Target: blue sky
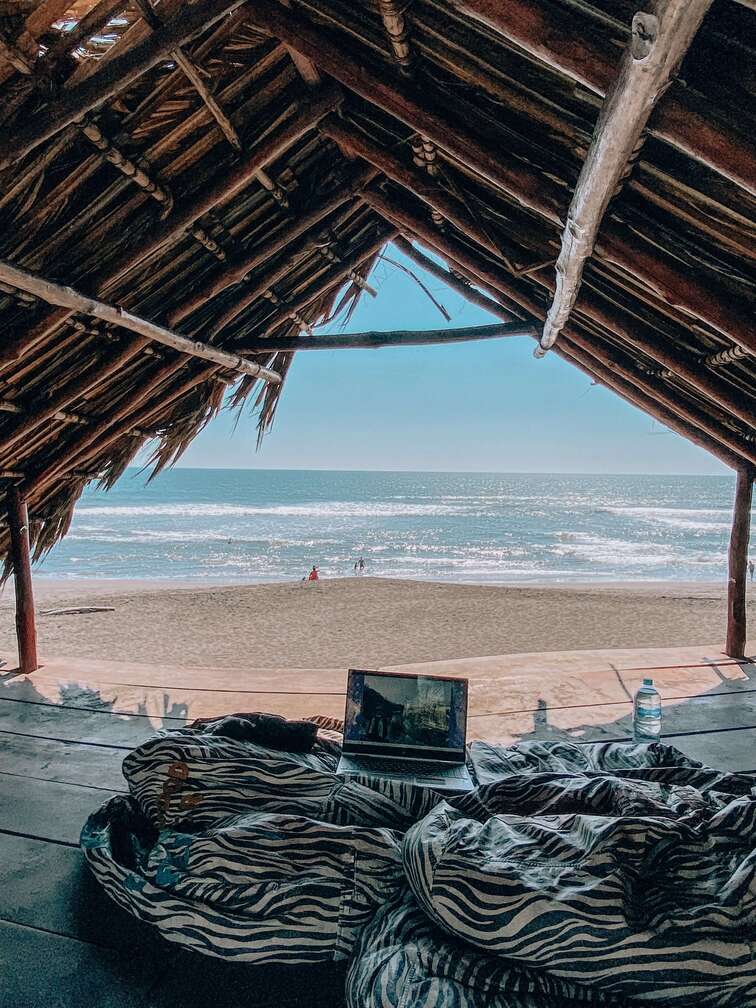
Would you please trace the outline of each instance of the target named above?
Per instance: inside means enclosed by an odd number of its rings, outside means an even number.
[[[257,452],[255,422],[248,409],[237,425],[236,414],[224,412],[195,440],[178,465],[186,466],[244,468],[293,468],[606,473],[719,473],[728,471],[720,462],[597,385],[553,354],[540,361],[533,358],[533,340],[523,337],[439,347],[304,352],[297,354],[289,374],[273,428]],[[413,280],[394,266],[379,262],[370,281],[379,291],[376,299],[364,296],[346,331],[401,328],[436,329],[448,324]],[[466,301],[431,276],[421,277],[452,316],[449,326],[488,324],[499,321]],[[387,254],[418,271],[393,247]],[[344,331],[339,322],[320,331]]]

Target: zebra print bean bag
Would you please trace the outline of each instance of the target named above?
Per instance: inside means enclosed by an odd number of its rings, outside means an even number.
[[[402,848],[405,872],[419,906],[442,930],[509,965],[541,970],[545,976],[615,998],[659,1005],[756,1006],[756,794],[753,777],[720,774],[692,764],[662,746],[617,749],[617,745],[591,747],[582,753],[583,769],[575,774],[573,754],[532,746],[488,757],[515,765],[518,771],[452,803],[442,803],[407,832]]]
[[[348,957],[359,931],[402,883],[401,840],[405,829],[432,809],[436,799],[425,791],[403,785],[336,778],[338,748],[319,742],[311,754],[286,753],[211,734],[212,722],[196,728],[184,728],[149,740],[127,756],[122,767],[131,796],[113,798],[87,820],[80,837],[83,850],[93,872],[114,901],[140,918],[157,926],[166,938],[210,955],[260,963],[311,963]]]
[[[469,763],[485,784],[470,795],[448,801],[403,784],[336,778],[337,745],[323,738],[309,754],[284,753],[212,734],[206,723],[165,734],[140,745],[123,763],[131,796],[114,798],[90,817],[82,832],[83,850],[97,878],[120,905],[159,928],[165,937],[210,955],[258,963],[302,963],[351,958],[348,987],[349,1008],[541,1008],[642,1003],[756,1008],[756,977],[752,944],[756,928],[756,795],[750,778],[707,770],[664,745],[528,743],[506,749],[473,742]]]

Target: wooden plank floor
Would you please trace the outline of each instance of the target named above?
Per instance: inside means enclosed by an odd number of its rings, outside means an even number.
[[[88,1004],[113,1008],[183,1008],[245,1005],[249,1008],[336,1008],[343,1003],[343,970],[329,965],[319,968],[263,968],[220,962],[174,947],[112,903],[90,876],[78,847],[79,830],[87,815],[109,795],[125,789],[120,767],[126,752],[161,728],[177,727],[197,717],[247,710],[270,710],[290,716],[319,713],[342,714],[345,670],[216,670],[135,666],[125,663],[49,662],[33,676],[0,675],[0,1005],[4,1008],[76,1008]],[[731,662],[711,648],[497,656],[404,668],[466,676],[470,679],[470,736],[507,743],[524,738],[568,738],[579,741],[631,738],[631,696],[643,675],[653,675],[664,698],[664,733],[668,741],[692,757],[722,769],[756,772],[756,664]]]

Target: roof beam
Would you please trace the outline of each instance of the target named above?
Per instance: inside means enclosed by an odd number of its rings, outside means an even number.
[[[450,124],[443,115],[433,110],[426,94],[422,98],[408,82],[397,80],[388,82],[364,63],[351,58],[341,43],[295,13],[286,10],[274,0],[268,0],[250,9],[250,18],[262,29],[286,44],[290,44],[315,62],[321,69],[368,102],[376,105],[431,141],[500,189],[508,193],[525,206],[560,226],[567,197],[566,188],[513,159],[505,161],[502,151],[487,148],[472,131]]]
[[[536,356],[541,357],[553,346],[567,321],[578,294],[585,262],[591,256],[606,209],[637,152],[650,115],[687,50],[713,0],[661,0],[655,7],[656,14],[636,13],[633,18],[631,41],[622,59],[619,74],[606,97],[571,202],[562,236],[560,253],[556,265],[556,292],[548,312]]]
[[[283,42],[296,46],[329,74],[366,101],[376,105],[431,141],[457,161],[464,170],[470,170],[561,230],[568,200],[566,187],[530,166],[513,158],[508,161],[504,147],[489,147],[463,125],[451,123],[440,113],[427,93],[421,95],[405,80],[387,82],[364,62],[351,58],[339,42],[306,20],[286,10],[273,0],[268,0],[252,8],[250,15],[259,26]],[[706,323],[733,341],[756,352],[756,340],[751,315],[705,276],[681,273],[678,262],[666,253],[651,247],[628,230],[614,227],[605,229],[596,249],[599,255],[618,265],[674,310]]]
[[[512,321],[501,324],[444,329],[418,330],[370,331],[356,333],[329,335],[315,335],[311,337],[278,338],[274,337],[247,342],[244,348],[245,353],[258,353],[267,350],[292,352],[306,350],[376,349],[388,347],[440,345],[496,339],[517,336],[533,336],[537,334],[537,322]]]
[[[161,29],[121,55],[110,60],[84,80],[72,86],[60,97],[49,102],[42,113],[0,143],[0,170],[17,161],[39,145],[125,88],[170,55],[175,48],[187,42],[241,5],[244,0],[201,0],[196,5],[183,9]]]
[[[536,4],[528,0],[451,0],[452,7],[460,13],[488,26],[536,59],[601,96],[605,97],[616,77],[616,68],[611,47],[595,37],[595,25],[590,18],[560,11],[555,5]],[[756,195],[756,159],[749,139],[738,134],[722,122],[712,122],[707,112],[706,102],[684,86],[673,85],[664,103],[658,110],[651,124],[652,133],[751,193]]]
[[[407,164],[386,148],[380,146],[343,120],[330,115],[321,122],[319,128],[321,133],[331,138],[341,147],[366,161],[398,184],[412,192],[430,207],[464,233],[471,235],[477,243],[497,258],[502,259],[502,247],[492,240],[476,223],[463,203],[434,181],[427,173]]]
[[[129,0],[99,0],[84,14],[70,31],[62,32],[60,39],[43,55],[43,66],[46,71],[54,69],[66,55],[104,28],[110,20],[128,6]]]
[[[64,473],[101,453],[135,426],[145,424],[145,416],[133,413],[151,398],[163,383],[181,368],[183,361],[173,361],[165,364],[106,417],[74,441],[64,459],[57,458],[40,471],[29,478],[25,487],[25,493],[38,499],[56,480],[63,478]],[[338,289],[349,269],[345,265],[327,275],[316,287],[305,292],[297,303],[301,309],[332,290]],[[215,373],[218,367],[208,366],[182,383],[179,392],[175,390],[157,404],[160,409]],[[370,258],[375,252],[378,243],[390,242],[396,231],[387,229],[358,253],[358,264]],[[284,305],[276,314],[276,322],[286,321],[291,310],[291,305]],[[154,404],[147,412],[154,412]]]
[[[486,263],[459,243],[437,232],[424,221],[387,197],[370,192],[365,194],[365,202],[406,234],[412,234],[447,258],[460,265],[465,273],[474,275],[474,281],[483,284],[494,291],[497,297],[503,296],[515,305],[515,314],[524,312],[533,317],[543,317],[543,309],[525,287],[504,275],[500,269]],[[701,410],[688,407],[669,397],[668,391],[661,381],[645,377],[639,370],[634,376],[635,385],[713,443],[729,454],[731,460],[738,459],[738,464],[756,459],[756,447],[714,421]],[[572,340],[573,327],[565,331],[566,338]]]
[[[568,343],[567,347],[558,345],[554,348],[554,352],[572,365],[578,367],[595,382],[604,386],[649,415],[718,458],[728,466],[737,469],[743,464],[740,457],[724,449],[717,441],[681,420],[677,415],[640,391],[633,385],[592,359],[577,348]],[[422,269],[426,270],[474,304],[505,320],[511,318],[511,310],[502,306],[499,300],[499,292],[480,278],[473,270],[465,268],[450,256],[443,256],[457,273],[452,273],[418,250],[406,238],[397,238],[394,243]],[[483,294],[475,287],[467,284],[479,285],[487,290],[496,300]],[[460,275],[467,276],[467,281],[460,279]]]
[[[186,355],[214,362],[220,366],[257,378],[267,383],[281,384],[281,376],[239,356],[198,341],[191,340],[172,331],[128,312],[121,308],[84,296],[72,288],[58,284],[18,268],[0,259],[0,279],[50,304],[96,318],[136,333],[148,339],[170,347]]]
[[[756,426],[756,414],[749,399],[740,394],[727,382],[712,374],[706,365],[709,361],[703,361],[694,354],[660,337],[652,327],[633,318],[619,308],[607,305],[591,291],[583,288],[578,308],[597,323],[674,373],[702,394],[750,426]],[[532,279],[551,292],[555,290],[554,281],[542,272],[535,272]],[[481,247],[488,248],[480,240],[475,229],[462,228],[462,233]],[[422,178],[424,189],[415,194],[432,203],[434,194]],[[374,201],[377,195],[369,193],[364,197],[367,202]],[[390,177],[400,180],[399,174]],[[366,147],[359,153],[367,153]],[[381,162],[388,164],[381,156]]]

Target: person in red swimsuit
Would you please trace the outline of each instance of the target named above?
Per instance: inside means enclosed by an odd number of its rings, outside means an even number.
[[[319,579],[318,570],[317,566],[313,566],[311,571],[307,579],[309,581],[316,581]]]

